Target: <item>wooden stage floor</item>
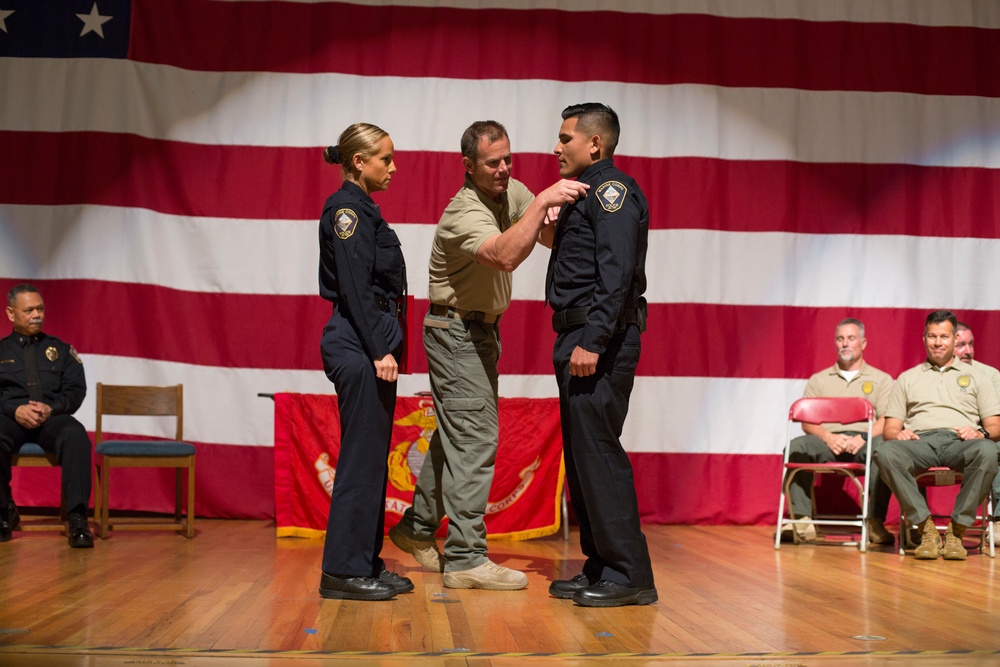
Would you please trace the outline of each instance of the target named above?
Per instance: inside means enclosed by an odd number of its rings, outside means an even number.
[[[559,536],[523,542],[490,542],[495,561],[529,572],[527,591],[497,592],[443,589],[441,575],[424,571],[387,541],[384,554],[391,567],[415,580],[416,590],[388,602],[323,601],[317,594],[322,541],[275,537],[272,522],[201,520],[193,541],[172,533],[121,532],[87,550],[70,550],[59,533],[20,533],[0,547],[0,665],[22,667],[104,665],[185,665],[194,667],[356,665],[426,666],[603,665],[977,665],[1000,664],[1000,593],[995,560],[973,553],[967,562],[918,562],[887,549],[860,554],[852,547],[773,547],[769,527],[646,526],[660,599],[652,606],[590,610],[546,595],[550,579],[575,575],[582,563],[575,530],[567,543]]]

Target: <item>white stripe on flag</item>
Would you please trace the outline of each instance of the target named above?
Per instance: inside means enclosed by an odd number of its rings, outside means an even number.
[[[601,99],[621,111],[623,128],[647,128],[646,132],[623,133],[617,154],[655,157],[698,156],[729,159],[911,164],[942,166],[1000,167],[1000,139],[992,120],[1000,116],[1000,99],[898,93],[718,87],[706,85],[648,85],[602,82],[516,81],[352,76],[336,74],[221,73],[184,71],[173,67],[112,60],[0,59],[0,80],[9,81],[8,89],[19,91],[19,104],[0,105],[0,129],[26,131],[104,131],[203,144],[312,147],[330,144],[348,124],[364,117],[391,132],[397,151],[455,151],[455,129],[482,117],[500,117],[511,130],[513,152],[550,153],[555,144],[560,109],[581,99]],[[140,111],[127,104],[93,104],[94,99],[140,101],[150,108]],[[250,109],[254,109],[254,122],[231,122]],[[406,100],[407,114],[397,113],[400,100]]]
[[[708,230],[653,230],[649,235],[647,300],[653,303],[704,303],[817,307],[843,306],[935,309],[945,304],[954,309],[1000,310],[1000,262],[1000,239],[987,239],[873,235],[724,232]],[[315,221],[241,220],[166,215],[143,209],[97,206],[24,206],[0,204],[0,219],[5,220],[6,241],[0,245],[0,262],[7,275],[49,279],[85,279],[157,285],[186,291],[279,295],[312,295],[317,293],[318,240]],[[427,262],[435,227],[428,224],[393,224],[406,255],[410,293],[423,300],[427,295]],[[514,300],[543,301],[548,250],[539,246],[514,274]],[[926,266],[976,266],[976,271],[950,271],[947,281]]]
[[[803,393],[805,380],[638,376],[636,380],[622,441],[628,452],[747,454],[780,454],[787,407]],[[192,441],[235,445],[270,446],[273,442],[273,403],[256,394],[286,392],[334,394],[334,388],[321,371],[223,368],[104,355],[84,355],[89,394],[76,415],[89,431],[95,427],[96,384],[184,384],[185,437]],[[558,393],[553,375],[500,375],[500,395],[534,398],[557,397]],[[109,430],[167,436],[169,426],[155,418],[107,424]],[[426,374],[400,376],[399,396],[430,390]],[[761,410],[761,406],[779,406],[774,410]]]

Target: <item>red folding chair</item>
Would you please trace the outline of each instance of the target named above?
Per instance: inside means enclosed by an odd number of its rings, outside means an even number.
[[[867,399],[856,397],[803,398],[794,402],[789,410],[787,436],[785,441],[783,466],[784,474],[779,501],[777,527],[775,538],[775,549],[780,549],[781,529],[786,525],[793,524],[793,540],[798,543],[798,537],[794,529],[794,523],[803,524],[846,526],[857,526],[861,529],[860,551],[866,551],[868,536],[867,518],[870,481],[866,472],[871,465],[872,447],[872,430],[875,419],[875,409]],[[842,462],[820,463],[789,463],[790,446],[795,425],[804,423],[819,425],[825,423],[849,424],[866,420],[868,434],[865,463]],[[785,506],[791,483],[796,475],[803,472],[810,472],[817,476],[827,474],[841,475],[851,480],[860,493],[860,514],[853,517],[815,515],[811,520],[796,519],[789,501],[788,517],[785,516]]]

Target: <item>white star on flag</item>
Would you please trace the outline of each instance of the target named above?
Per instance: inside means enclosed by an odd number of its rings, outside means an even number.
[[[95,1],[89,14],[76,14],[79,19],[84,23],[80,36],[84,36],[89,32],[95,32],[103,39],[104,37],[102,25],[113,18],[112,16],[103,16],[99,14],[96,1]]]
[[[14,12],[14,10],[6,10],[0,9],[0,30],[3,30],[5,33],[8,32],[7,28],[5,24],[5,19],[12,15]]]

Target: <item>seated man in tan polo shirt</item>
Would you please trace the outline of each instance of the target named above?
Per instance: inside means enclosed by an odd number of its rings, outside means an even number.
[[[915,551],[916,559],[934,559],[965,560],[968,555],[961,541],[966,529],[974,523],[978,507],[989,491],[998,468],[996,440],[1000,440],[1000,401],[990,379],[978,369],[957,358],[954,353],[957,321],[951,311],[934,311],[925,320],[924,341],[927,357],[925,362],[900,374],[890,396],[885,415],[884,442],[874,453],[883,477],[892,490],[908,520],[917,526],[922,541]],[[915,477],[917,472],[935,466],[945,466],[964,473],[963,479],[946,532],[943,546],[926,501],[919,492]]]
[[[835,332],[835,347],[838,357],[834,365],[811,376],[806,386],[804,397],[864,397],[875,406],[877,420],[872,428],[873,447],[878,447],[881,441],[884,411],[893,382],[888,374],[863,362],[863,354],[867,344],[863,322],[853,318],[847,318],[838,323]],[[866,456],[867,422],[848,424],[803,425],[804,436],[793,439],[790,444],[789,461],[798,463],[841,462],[865,462]],[[880,477],[873,461],[869,491],[869,542],[876,544],[893,544],[894,538],[884,527],[890,493],[885,483],[877,483]],[[794,479],[789,492],[792,511],[795,516],[808,520],[812,515],[811,491],[813,482],[813,474],[801,472]],[[795,529],[799,540],[811,541],[816,538],[815,525],[797,522]]]
[[[968,325],[958,321],[956,331],[956,340],[955,355],[961,360],[986,374],[991,381],[997,393],[1000,399],[1000,371],[996,368],[975,360],[975,341],[973,333]],[[993,519],[994,525],[993,542],[995,546],[1000,546],[1000,473],[993,481],[994,513]]]

